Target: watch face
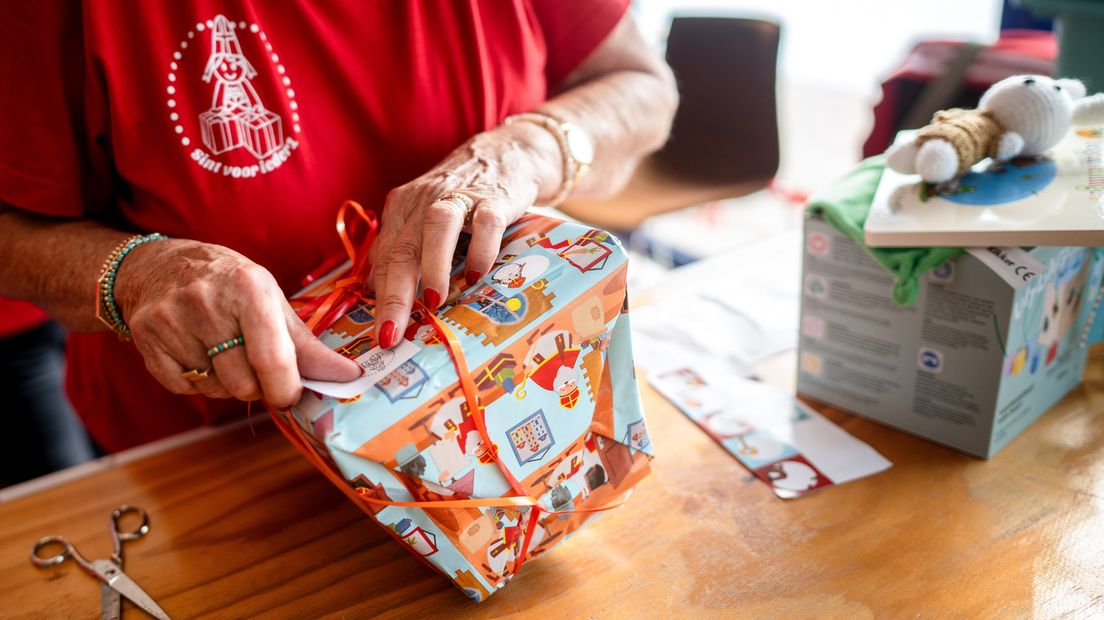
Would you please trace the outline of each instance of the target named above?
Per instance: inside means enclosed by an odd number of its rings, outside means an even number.
[[[562,126],[570,155],[579,163],[583,165],[589,165],[593,162],[594,152],[593,145],[589,137],[584,130],[577,126],[567,123]]]

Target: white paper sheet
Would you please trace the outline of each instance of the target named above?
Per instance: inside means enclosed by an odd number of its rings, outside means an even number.
[[[649,376],[649,382],[661,393],[734,456],[758,478],[770,485],[775,494],[784,499],[795,498],[817,489],[840,484],[883,471],[891,466],[890,462],[868,445],[852,436],[791,395],[772,385],[753,379],[721,375],[707,370],[701,374],[691,367],[671,369],[657,376]]]
[[[697,359],[700,365],[723,365],[740,375],[760,360],[797,347],[800,288],[801,235],[795,231],[754,244],[733,252],[671,271],[668,277],[638,296],[647,304],[633,309],[632,320],[636,362],[650,372],[670,365],[672,356]]]

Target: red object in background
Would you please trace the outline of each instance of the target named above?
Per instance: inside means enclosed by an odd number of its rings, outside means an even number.
[[[863,158],[884,152],[892,143],[898,130],[909,128],[901,126],[911,106],[930,83],[943,73],[961,51],[963,43],[951,41],[923,41],[914,47],[897,70],[882,84],[883,96],[874,109],[874,127],[863,147]],[[962,78],[957,95],[946,107],[974,108],[983,92],[994,83],[1006,77],[1019,74],[1054,75],[1057,44],[1054,33],[1031,30],[1009,30],[1001,33],[999,40],[979,52],[973,59]]]
[[[137,230],[229,246],[270,270],[287,293],[295,293],[302,278],[329,257],[342,253],[333,215],[346,198],[381,207],[388,191],[422,174],[474,134],[497,126],[507,115],[535,109],[605,38],[626,12],[629,0],[547,0],[480,2],[472,0],[276,3],[235,0],[190,0],[158,4],[140,12],[123,3],[0,3],[0,40],[33,61],[0,63],[0,113],[17,121],[0,124],[0,202],[53,216],[82,216],[98,212],[119,213]],[[134,345],[105,332],[70,336],[68,388],[72,402],[98,443],[113,452],[245,411],[245,404],[169,394],[149,375]]]
[[[48,321],[49,316],[30,303],[0,297],[0,339],[8,338],[27,331]]]

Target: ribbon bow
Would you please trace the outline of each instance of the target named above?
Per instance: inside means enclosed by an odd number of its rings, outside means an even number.
[[[345,250],[350,265],[333,285],[333,289],[326,294],[299,298],[292,302],[297,314],[314,334],[318,335],[347,313],[357,302],[369,300],[366,285],[371,273],[370,249],[378,236],[379,222],[377,216],[354,201],[345,201],[338,210],[336,228]],[[363,251],[359,252],[350,237],[350,228],[347,224],[347,213],[350,208],[366,226],[365,236],[360,245]],[[335,260],[329,260],[309,276],[306,281],[311,282],[332,270]]]

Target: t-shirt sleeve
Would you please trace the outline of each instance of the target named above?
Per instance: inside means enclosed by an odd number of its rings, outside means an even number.
[[[549,87],[554,89],[604,41],[624,16],[629,6],[629,0],[532,0],[532,7],[545,39],[547,50],[546,77]]]
[[[6,339],[23,333],[46,322],[48,317],[44,312],[27,302],[0,297],[0,339]]]
[[[0,209],[13,207],[46,215],[73,217],[100,210],[105,205],[110,185],[109,164],[103,134],[90,131],[90,126],[100,124],[90,116],[84,102],[91,86],[82,35],[81,4],[75,1],[0,3],[0,47],[3,51],[0,67],[0,108],[4,116],[0,126]]]

